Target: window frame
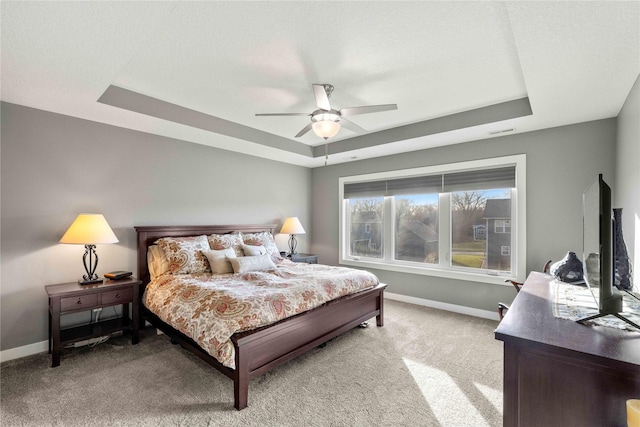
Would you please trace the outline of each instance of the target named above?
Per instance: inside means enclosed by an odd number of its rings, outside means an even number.
[[[339,263],[343,265],[454,279],[505,285],[505,279],[524,281],[526,274],[526,154],[519,154],[508,156],[444,164],[416,168],[339,177]],[[510,274],[489,271],[481,273],[475,269],[453,268],[448,265],[451,255],[450,244],[451,220],[447,215],[439,214],[439,230],[448,230],[446,239],[441,239],[439,248],[440,252],[439,264],[416,265],[417,263],[398,260],[391,262],[383,258],[377,259],[349,256],[347,250],[349,246],[349,222],[346,217],[347,213],[347,203],[344,198],[344,184],[453,172],[458,172],[505,167],[506,166],[515,166],[515,188],[512,192],[511,239],[511,247],[517,248],[517,253],[512,259],[512,268]],[[383,253],[393,254],[394,226],[391,203],[385,203],[385,208],[384,217],[393,219],[383,222]],[[439,204],[449,203],[451,193],[439,193]]]
[[[504,234],[511,233],[511,220],[500,219],[496,219],[494,223],[494,233],[499,234]],[[498,226],[498,223],[500,223],[500,226]]]

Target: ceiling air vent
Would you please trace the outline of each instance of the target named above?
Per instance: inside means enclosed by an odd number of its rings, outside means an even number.
[[[495,131],[491,131],[487,133],[490,135],[497,135],[501,134],[515,131],[515,128],[510,128],[506,129],[499,130]]]

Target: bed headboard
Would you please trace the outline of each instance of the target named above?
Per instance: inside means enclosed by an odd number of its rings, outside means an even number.
[[[191,225],[183,226],[134,226],[137,233],[137,254],[138,264],[137,277],[146,285],[150,280],[150,276],[147,263],[147,250],[149,246],[153,245],[156,240],[163,237],[178,237],[215,234],[226,234],[238,231],[248,233],[254,233],[264,231],[275,232],[276,224],[263,224],[259,225],[213,225],[195,226]]]

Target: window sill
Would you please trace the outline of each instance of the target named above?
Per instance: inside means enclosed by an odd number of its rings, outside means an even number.
[[[340,258],[340,264],[345,265],[364,268],[368,268],[405,273],[446,278],[450,279],[501,285],[508,286],[513,286],[505,280],[512,280],[521,282],[525,279],[520,279],[509,274],[500,275],[478,274],[456,270],[449,270],[434,268],[423,268],[406,265],[385,263],[359,259],[346,259]]]

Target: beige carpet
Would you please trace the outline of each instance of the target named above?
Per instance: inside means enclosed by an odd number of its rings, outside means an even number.
[[[5,426],[79,426],[102,425],[171,426],[239,425],[246,426],[367,426],[371,425],[450,426],[501,426],[502,417],[502,343],[493,339],[496,322],[387,300],[385,308],[385,326],[377,329],[374,319],[368,329],[356,329],[249,383],[249,408],[237,412],[233,407],[233,382],[178,346],[173,346],[165,335],[154,335],[152,329],[145,330],[139,345],[132,346],[126,337],[119,337],[92,348],[65,350],[60,367],[50,369],[50,357],[45,353],[3,363],[0,367],[0,425]]]

